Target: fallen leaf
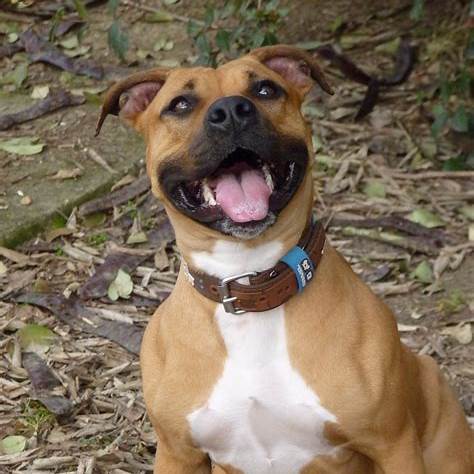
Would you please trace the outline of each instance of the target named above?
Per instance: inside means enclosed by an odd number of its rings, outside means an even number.
[[[81,331],[103,337],[115,342],[135,354],[139,354],[143,333],[143,329],[131,324],[120,322],[103,320],[95,315],[81,304],[77,298],[71,297],[67,300],[63,295],[57,294],[43,294],[27,293],[16,298],[16,301],[31,304],[45,308],[54,313],[60,321]]]
[[[82,45],[78,47],[73,49],[68,49],[64,51],[65,56],[69,57],[70,58],[75,58],[79,56],[82,56],[86,54],[91,50],[91,46],[86,45]]]
[[[7,455],[12,455],[20,453],[25,450],[26,446],[27,440],[24,436],[18,435],[11,435],[13,436],[8,436],[4,438],[0,441],[0,450],[2,454]]]
[[[28,65],[25,61],[25,63],[21,63],[12,71],[0,78],[0,84],[13,84],[18,90],[26,79],[28,74]]]
[[[77,35],[73,35],[59,42],[59,43],[63,48],[68,49],[73,49],[78,47],[79,45],[79,41]]]
[[[8,270],[6,266],[3,262],[0,261],[0,276],[4,275],[6,274]]]
[[[129,184],[130,184],[136,180],[137,178],[132,175],[128,174],[126,175],[118,181],[111,187],[111,191],[113,191]]]
[[[161,10],[157,10],[152,13],[145,15],[144,20],[146,22],[152,23],[169,22],[174,20],[174,16],[169,13],[165,11]]]
[[[30,137],[26,136],[24,137],[20,137],[8,139],[0,140],[0,149],[10,153],[27,156],[36,154],[41,153],[45,145],[44,143],[36,143],[39,141],[39,137]]]
[[[385,186],[384,184],[378,181],[370,181],[364,186],[363,191],[368,197],[375,198],[384,198],[386,197],[386,193]]]
[[[395,56],[400,46],[401,41],[401,37],[398,37],[392,40],[381,44],[375,47],[375,51],[393,56]]]
[[[17,334],[19,339],[20,345],[24,351],[42,354],[47,352],[54,341],[56,337],[55,333],[45,326],[36,324],[28,324],[19,330]]]
[[[51,179],[58,180],[62,180],[76,178],[82,175],[82,170],[79,168],[68,169],[63,169],[59,170],[56,174],[51,177]]]
[[[472,221],[474,221],[474,205],[465,205],[459,209],[459,213],[461,214],[468,219]]]
[[[99,298],[106,295],[110,285],[116,277],[119,270],[122,269],[127,272],[131,272],[149,256],[145,254],[135,255],[120,252],[114,252],[107,256],[103,264],[98,267],[95,274],[89,278],[81,289],[80,294],[81,298],[86,299],[95,298]]]
[[[468,323],[462,323],[455,326],[449,326],[441,330],[442,334],[448,335],[454,338],[461,344],[466,345],[471,343],[473,339],[472,326]]]
[[[20,201],[20,204],[26,206],[28,206],[32,204],[32,198],[30,196],[26,195],[27,196],[22,197]]]
[[[33,89],[31,96],[34,99],[43,99],[47,97],[49,93],[50,89],[49,86],[45,85],[46,86],[35,86]]]
[[[60,381],[42,358],[34,352],[25,352],[23,355],[23,365],[28,373],[33,389],[32,397],[42,403],[53,415],[62,416],[69,414],[74,407],[73,403],[63,395],[57,394],[62,390],[62,385]]]
[[[425,260],[421,262],[411,274],[411,276],[424,283],[431,283],[435,280],[434,279],[433,271],[430,264]]]
[[[22,264],[26,264],[28,262],[29,258],[28,256],[24,254],[14,250],[6,248],[7,247],[0,247],[0,256],[4,257],[7,259],[16,263]]]
[[[445,226],[445,222],[438,216],[430,211],[420,208],[414,210],[407,218],[411,221],[422,225],[427,228],[433,228]]]
[[[47,243],[54,241],[56,238],[64,236],[70,235],[75,232],[73,231],[75,230],[65,227],[61,227],[63,228],[58,228],[50,230],[45,233],[45,239]]]
[[[133,282],[129,274],[121,269],[118,270],[116,278],[113,280],[108,289],[108,296],[113,302],[120,298],[129,298],[133,290]]]
[[[146,233],[142,231],[140,231],[130,234],[130,235],[127,240],[127,244],[135,244],[144,243],[148,241],[148,239]]]

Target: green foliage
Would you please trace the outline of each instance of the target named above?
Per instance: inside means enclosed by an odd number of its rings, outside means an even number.
[[[23,406],[21,420],[26,427],[28,432],[32,434],[44,431],[53,425],[56,419],[54,415],[42,404],[40,402],[32,400],[28,400],[26,404]]]
[[[277,32],[287,14],[288,10],[279,6],[279,0],[274,0],[263,2],[252,0],[226,0],[221,8],[214,3],[206,7],[203,24],[191,20],[188,25],[188,34],[193,41],[198,53],[197,63],[206,65],[215,66],[221,61],[231,59],[250,49],[277,43]]]
[[[111,25],[108,30],[108,43],[109,47],[119,58],[123,62],[125,61],[127,52],[129,47],[128,35],[126,33],[122,28],[118,19],[118,8],[120,1],[118,0],[108,0],[108,8],[113,17],[113,21]]]
[[[410,12],[410,17],[412,20],[419,21],[423,17],[424,13],[425,4],[424,0],[413,0],[413,4],[412,8]]]
[[[76,10],[81,19],[86,19],[87,15],[87,10],[83,0],[73,0],[73,3]]]

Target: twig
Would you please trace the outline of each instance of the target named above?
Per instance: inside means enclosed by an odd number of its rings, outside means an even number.
[[[14,125],[33,120],[41,116],[61,108],[80,105],[85,102],[85,98],[81,96],[71,94],[71,93],[60,88],[59,90],[51,92],[47,97],[31,106],[18,112],[2,115],[0,115],[0,130],[6,130]]]
[[[433,255],[436,254],[435,249],[431,246],[413,239],[409,239],[399,235],[387,232],[380,231],[373,229],[361,229],[349,226],[342,229],[342,234],[346,236],[366,238],[399,247],[413,252],[417,252],[429,255]]]
[[[117,174],[117,171],[112,168],[94,149],[90,148],[84,148],[83,150],[89,158],[102,167],[107,171],[113,174]]]
[[[147,191],[150,187],[150,182],[148,176],[144,175],[136,180],[135,182],[127,186],[120,188],[106,196],[95,199],[84,204],[79,209],[79,215],[84,216],[89,214],[106,210],[127,202],[139,195]]]
[[[205,22],[194,18],[176,14],[163,9],[158,9],[144,5],[138,3],[130,0],[123,0],[123,4],[136,8],[140,9],[143,11],[151,13],[165,13],[174,19],[183,22],[187,23],[192,21],[201,26],[205,26]]]
[[[413,180],[436,179],[474,179],[474,171],[431,171],[416,173],[406,173],[394,171],[389,171],[389,175],[395,178],[400,179]]]

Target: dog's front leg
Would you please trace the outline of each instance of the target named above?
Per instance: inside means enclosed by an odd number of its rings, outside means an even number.
[[[157,450],[154,469],[154,474],[211,474],[211,463],[208,457],[204,455],[201,457],[194,459],[185,460],[177,457],[172,454],[162,446],[159,446]]]
[[[381,474],[426,474],[426,470],[424,464],[422,452],[414,426],[410,423],[397,439],[385,443],[377,448],[370,457],[374,460]]]

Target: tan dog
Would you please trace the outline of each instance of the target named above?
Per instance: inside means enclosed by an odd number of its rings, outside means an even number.
[[[108,113],[118,114],[144,135],[147,145],[147,168],[155,195],[163,201],[176,233],[176,237],[184,262],[171,296],[159,307],[149,323],[142,345],[141,360],[145,400],[158,440],[155,474],[203,474],[211,472],[211,459],[219,472],[251,474],[339,473],[344,474],[474,474],[474,440],[462,410],[432,358],[416,356],[401,344],[393,315],[326,241],[321,227],[310,225],[313,198],[311,133],[300,112],[301,101],[316,81],[327,93],[332,91],[311,56],[289,46],[264,47],[218,68],[158,69],[139,73],[113,86],[106,98],[98,129]],[[300,256],[295,268],[278,260],[289,254]],[[237,277],[239,282],[221,282],[226,277]],[[234,314],[251,307],[257,310]],[[295,294],[300,281],[303,290]]]

